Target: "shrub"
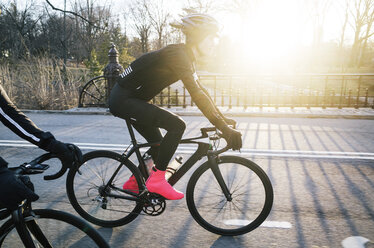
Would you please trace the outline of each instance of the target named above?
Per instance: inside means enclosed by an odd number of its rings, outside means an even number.
[[[15,63],[4,62],[0,63],[0,79],[2,84],[10,98],[19,108],[30,109],[55,109],[60,110],[75,107],[78,105],[79,92],[82,84],[87,80],[87,72],[83,68],[77,71],[67,68],[66,73],[63,73],[60,61],[46,56],[40,57],[30,57],[26,59],[20,60]]]

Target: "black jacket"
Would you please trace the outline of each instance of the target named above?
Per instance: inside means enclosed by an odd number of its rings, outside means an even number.
[[[122,87],[131,91],[137,98],[149,101],[158,94],[165,88],[179,80],[182,80],[183,84],[190,94],[192,99],[203,113],[213,125],[220,129],[227,125],[222,114],[217,108],[204,87],[200,83],[197,76],[194,65],[195,58],[191,50],[184,44],[173,44],[156,51],[144,54],[129,65],[120,76],[117,83]]]
[[[20,111],[17,108],[10,100],[2,86],[0,84],[0,121],[6,126],[19,136],[24,139],[34,144],[43,149],[46,149],[50,141],[55,138],[53,136],[50,132],[45,132],[40,129],[25,115]],[[0,157],[0,167],[6,165],[5,161]]]

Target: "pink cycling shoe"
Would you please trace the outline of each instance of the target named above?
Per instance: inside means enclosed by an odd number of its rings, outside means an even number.
[[[164,197],[169,200],[175,200],[182,199],[185,195],[181,192],[176,190],[166,181],[165,176],[166,171],[157,170],[157,169],[153,167],[152,169],[152,173],[146,182],[146,186],[149,192],[156,193]]]
[[[133,174],[123,185],[123,190],[125,190],[130,191],[135,193],[139,193],[139,190],[138,185],[134,176]]]

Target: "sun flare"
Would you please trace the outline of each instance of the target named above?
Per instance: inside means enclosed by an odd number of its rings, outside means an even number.
[[[242,59],[257,61],[257,63],[268,63],[283,59],[289,54],[293,52],[295,48],[303,39],[301,32],[302,28],[302,19],[296,9],[292,4],[286,4],[282,1],[272,1],[271,4],[264,4],[258,7],[255,13],[248,13],[245,19],[238,16],[225,18],[223,24],[225,28],[223,34],[227,35],[232,40],[238,44],[237,48]]]

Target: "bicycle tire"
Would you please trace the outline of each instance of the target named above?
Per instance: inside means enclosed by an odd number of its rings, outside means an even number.
[[[97,187],[107,183],[114,171],[123,160],[121,155],[112,151],[98,150],[84,154],[83,159],[83,163],[76,169],[70,169],[67,178],[66,184],[68,197],[74,209],[86,220],[94,224],[105,227],[114,227],[124,225],[130,222],[136,218],[142,210],[143,204],[138,202],[110,197],[100,199],[100,195]],[[121,183],[115,186],[122,189],[122,184],[133,174],[139,187],[140,193],[144,188],[139,173],[136,167],[131,161],[128,160],[123,163],[123,166],[116,178],[116,184],[118,179]],[[95,185],[94,191],[89,192],[93,188],[86,188],[94,185],[93,179],[103,176],[100,180],[101,185]],[[103,171],[100,176],[91,171],[100,169],[105,170],[105,176]],[[108,201],[109,208],[104,206],[100,200]],[[126,194],[117,190],[115,193]],[[83,173],[80,176],[79,172]],[[86,193],[87,197],[84,196]]]
[[[108,248],[110,247],[103,237],[87,222],[71,214],[65,212],[49,209],[38,209],[33,210],[34,216],[30,214],[24,217],[25,222],[28,223],[35,221],[53,247],[93,247]],[[8,219],[0,228],[0,247],[23,247],[22,242],[17,233],[13,219]],[[37,243],[37,237],[33,236],[33,240]],[[67,242],[72,242],[72,244],[68,246]],[[55,233],[58,229],[57,235]],[[78,232],[79,229],[82,232]]]
[[[273,202],[273,189],[270,180],[264,171],[255,163],[247,159],[234,156],[221,156],[218,160],[218,166],[228,187],[233,200],[229,202],[225,197],[207,162],[200,166],[193,174],[188,183],[186,193],[186,199],[189,210],[194,219],[204,228],[209,231],[220,235],[231,236],[241,235],[250,232],[262,224],[270,213]],[[244,198],[243,197],[245,193],[255,187],[259,187],[257,191],[253,191]],[[243,190],[242,186],[238,184],[244,181],[246,183]],[[222,215],[222,220],[217,221],[218,215]],[[226,214],[226,211],[232,211],[235,213]],[[236,176],[241,178],[239,179],[235,180]]]

